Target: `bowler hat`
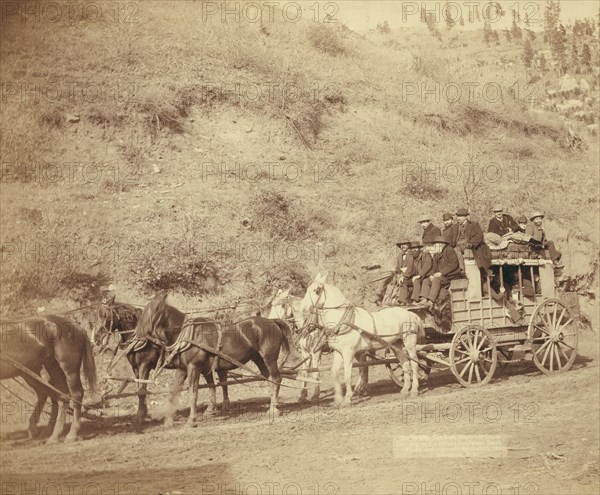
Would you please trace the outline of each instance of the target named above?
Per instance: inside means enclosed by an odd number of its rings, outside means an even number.
[[[422,215],[417,221],[417,223],[420,223],[427,222],[431,221],[431,216],[429,215]]]
[[[544,214],[538,211],[536,211],[530,216],[530,220],[533,221],[534,219],[539,217],[544,218],[545,216]]]
[[[526,217],[522,215],[516,219],[517,223],[527,223],[527,219]]]
[[[404,245],[406,245],[410,246],[411,242],[411,241],[406,240],[402,239],[400,239],[396,242],[396,246],[400,247]]]
[[[503,211],[503,207],[499,205],[495,205],[497,206],[494,206],[492,210],[494,213],[501,212]]]
[[[411,241],[410,246],[412,248],[421,248],[423,246],[421,242],[419,241]]]
[[[469,215],[469,213],[467,209],[463,208],[459,208],[456,213],[456,216],[461,217],[461,216],[464,217]]]
[[[442,236],[436,236],[433,240],[434,243],[440,243],[449,244],[447,240]]]
[[[444,213],[442,217],[443,222],[444,221],[451,220],[453,219],[453,217],[451,213]]]

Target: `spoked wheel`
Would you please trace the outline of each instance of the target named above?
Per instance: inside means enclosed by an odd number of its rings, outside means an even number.
[[[540,304],[533,313],[529,327],[529,334],[532,344],[533,360],[536,366],[545,374],[550,374],[568,370],[572,365],[577,355],[578,339],[578,332],[577,323],[571,315],[567,306],[557,299],[548,299]]]
[[[451,370],[459,382],[465,387],[480,386],[488,383],[492,378],[498,363],[497,350],[495,343],[489,331],[480,326],[472,325],[463,328],[454,336],[450,350],[450,356]]]

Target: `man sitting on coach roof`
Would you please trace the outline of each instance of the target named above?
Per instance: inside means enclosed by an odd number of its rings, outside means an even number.
[[[428,244],[432,242],[437,237],[441,235],[441,230],[431,222],[431,215],[424,215],[419,218],[418,222],[421,226],[423,228],[422,241],[423,244]]]
[[[498,205],[493,208],[494,216],[490,221],[488,227],[488,233],[494,233],[501,236],[514,232],[518,229],[518,225],[513,218],[513,217],[507,214],[503,213],[503,208]]]
[[[402,283],[407,269],[411,270],[414,263],[412,253],[408,253],[411,243],[411,241],[401,239],[396,242],[396,245],[399,249],[396,261],[396,266],[394,271],[390,273],[390,275],[384,279],[378,292],[370,301],[371,302],[378,305],[382,302],[388,287],[390,283],[398,277],[400,278],[398,282]]]
[[[536,212],[530,217],[531,223],[526,226],[526,235],[531,236],[534,240],[539,242],[542,244],[543,248],[549,250],[550,257],[553,262],[555,268],[563,268],[564,266],[560,261],[562,253],[557,250],[553,241],[547,239],[545,231],[542,226],[544,214],[540,212]]]
[[[442,219],[444,226],[442,232],[443,236],[451,247],[455,249],[458,236],[458,224],[455,223],[453,217],[451,213],[443,213]]]
[[[478,223],[470,220],[468,209],[461,208],[455,213],[459,223],[459,232],[457,241],[457,245],[455,249],[457,254],[461,270],[464,272],[464,253],[465,249],[471,249],[473,252],[473,256],[479,269],[487,273],[491,265],[491,253],[489,248],[485,242],[483,232]]]
[[[430,276],[423,281],[421,292],[421,302],[425,303],[429,308],[433,307],[439,295],[441,289],[449,287],[451,280],[457,279],[461,277],[461,273],[458,259],[455,250],[451,247],[443,236],[439,236],[434,239],[435,245],[435,252],[432,259],[433,262]]]

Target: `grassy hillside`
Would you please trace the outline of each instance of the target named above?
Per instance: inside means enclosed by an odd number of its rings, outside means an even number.
[[[111,285],[121,299],[143,303],[159,288],[172,289],[182,306],[189,308],[230,302],[235,298],[263,300],[274,284],[293,286],[298,294],[316,270],[331,270],[351,298],[361,296],[357,284],[375,275],[361,266],[391,264],[396,236],[419,237],[416,217],[424,211],[436,215],[467,205],[482,224],[487,224],[492,204],[500,202],[515,216],[540,209],[547,213],[547,229],[565,254],[566,275],[587,277],[587,288],[598,283],[598,143],[574,124],[589,146],[584,152],[574,152],[565,145],[568,127],[555,114],[531,111],[523,66],[518,61],[519,48],[487,48],[470,33],[458,33],[455,43],[442,45],[423,29],[359,34],[337,24],[292,23],[275,14],[273,23],[222,23],[217,15],[203,23],[200,2],[140,2],[135,23],[115,22],[106,12],[104,22],[24,22],[17,16],[3,24],[2,43],[3,104],[2,113],[2,314],[25,314],[40,306],[56,309],[75,306],[97,297]],[[518,62],[509,68],[492,63],[508,50]]]

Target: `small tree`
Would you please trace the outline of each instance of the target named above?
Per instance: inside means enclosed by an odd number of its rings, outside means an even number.
[[[524,46],[522,57],[523,62],[527,70],[531,68],[534,55],[534,51],[533,50],[532,45],[529,39],[526,39]]]
[[[436,25],[435,16],[436,15],[432,13],[428,13],[426,16],[426,21],[427,27],[431,34],[435,37],[441,41],[442,41],[442,36]]]
[[[588,44],[584,44],[582,49],[581,58],[581,63],[582,65],[585,69],[587,71],[591,70],[591,50],[589,45]]]
[[[493,41],[493,37],[492,30],[490,23],[486,20],[484,23],[483,33],[484,35],[484,40],[485,44],[489,47],[491,42]]]
[[[516,18],[513,18],[512,26],[510,31],[513,39],[517,42],[520,42],[522,39],[522,31],[520,27],[518,25],[516,21]],[[514,10],[513,13],[514,15]]]
[[[509,44],[512,43],[512,39],[511,30],[507,29],[503,30],[504,33],[507,41]]]

